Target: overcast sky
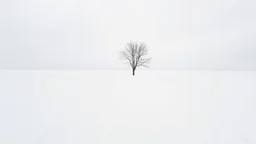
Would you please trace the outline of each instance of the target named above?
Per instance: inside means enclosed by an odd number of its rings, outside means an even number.
[[[174,68],[185,69],[189,68],[212,69],[256,70],[256,15],[256,0],[0,0],[0,68],[83,68],[87,69],[96,68],[124,68],[129,67],[119,60],[119,53],[130,40],[139,41],[144,41],[147,45],[152,59],[151,68]]]

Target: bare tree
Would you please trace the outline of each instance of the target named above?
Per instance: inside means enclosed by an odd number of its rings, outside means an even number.
[[[147,47],[145,43],[141,42],[141,43],[134,42],[130,42],[126,44],[125,50],[121,51],[120,55],[122,59],[126,60],[131,67],[132,69],[132,74],[134,77],[136,68],[141,66],[144,67],[148,67],[147,63],[148,64],[151,60],[151,58],[147,57],[146,57],[148,53]]]

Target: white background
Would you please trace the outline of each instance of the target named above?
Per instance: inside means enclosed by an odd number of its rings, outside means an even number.
[[[132,0],[126,1],[117,0],[0,0],[0,69],[12,68],[47,69],[110,69],[129,68],[118,60],[118,55],[128,41],[132,40],[143,41],[147,43],[152,60],[151,67],[152,71],[138,70],[135,77],[131,77],[131,71],[97,71],[91,70],[85,71],[63,70],[0,70],[0,143],[7,144],[134,144],[223,144],[256,144],[256,106],[255,92],[256,78],[255,72],[235,71],[158,71],[153,69],[175,68],[180,69],[203,69],[256,70],[255,59],[255,38],[256,27],[255,6],[256,2],[252,0],[162,0],[154,1]]]
[[[255,38],[256,26],[255,8],[256,2],[252,0],[154,0],[40,0],[0,0],[0,68],[53,68],[62,69],[77,68],[81,69],[102,68],[126,68],[123,62],[118,60],[119,51],[123,49],[126,43],[131,40],[140,41],[147,43],[152,59],[151,68],[173,68],[186,69],[190,68],[209,69],[252,70],[256,70],[255,59],[256,49]]]
[[[256,73],[239,71],[234,72],[226,71],[142,71],[137,71],[136,76],[132,76],[130,71],[96,71],[90,70],[84,71],[80,70],[76,71],[72,70],[6,70],[0,72],[0,144],[7,144],[125,144],[236,144],[256,144],[256,91],[255,87],[256,83]]]

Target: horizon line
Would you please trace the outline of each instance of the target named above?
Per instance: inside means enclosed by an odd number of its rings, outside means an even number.
[[[130,70],[130,68],[0,68],[0,70]],[[144,68],[139,70],[169,70],[186,71],[192,70],[205,71],[256,71],[256,70],[250,69],[224,69],[208,68]]]

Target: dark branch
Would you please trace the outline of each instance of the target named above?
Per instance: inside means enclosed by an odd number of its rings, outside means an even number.
[[[121,51],[121,57],[129,62],[129,63],[133,70],[140,66],[147,67],[151,60],[151,58],[146,58],[146,56],[148,53],[147,47],[145,43],[141,43],[139,44],[136,42],[129,42],[125,48],[124,51]]]

